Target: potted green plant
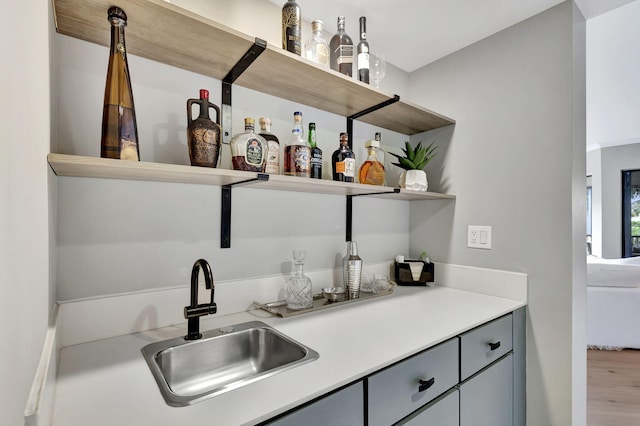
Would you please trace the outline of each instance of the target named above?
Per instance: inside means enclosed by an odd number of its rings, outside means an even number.
[[[424,148],[420,141],[414,149],[409,141],[405,141],[405,148],[402,149],[404,155],[389,153],[398,159],[398,162],[392,164],[405,170],[400,176],[399,183],[399,187],[419,191],[427,191],[428,187],[428,183],[426,173],[424,169],[431,159],[435,157],[437,148],[433,142]]]

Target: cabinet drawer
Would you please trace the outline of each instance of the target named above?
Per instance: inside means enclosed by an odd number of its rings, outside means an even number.
[[[454,386],[458,381],[458,339],[452,339],[403,361],[369,377],[368,382],[368,417],[370,426],[387,426],[394,423],[403,418]]]
[[[460,426],[460,417],[459,413],[460,409],[459,392],[457,389],[453,389],[434,401],[428,404],[397,424],[396,426]]]
[[[512,348],[512,315],[510,314],[468,332],[460,336],[461,376],[461,382],[480,370],[510,351]]]
[[[361,381],[350,386],[316,401],[275,421],[268,423],[269,426],[323,426],[327,425],[338,426],[355,426],[364,424],[364,409],[363,382]]]

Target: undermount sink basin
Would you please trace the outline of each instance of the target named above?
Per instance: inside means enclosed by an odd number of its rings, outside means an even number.
[[[195,403],[270,376],[282,371],[319,358],[318,353],[286,336],[263,322],[255,321],[204,332],[202,339],[189,341],[181,337],[150,344],[142,348],[143,355],[149,366],[165,400],[170,406],[183,406]]]

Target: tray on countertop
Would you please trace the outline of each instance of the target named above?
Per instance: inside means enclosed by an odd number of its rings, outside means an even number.
[[[328,302],[321,293],[313,295],[313,306],[309,308],[297,310],[288,309],[286,300],[274,301],[275,302],[262,303],[254,301],[253,304],[257,307],[276,316],[283,317],[288,317],[335,307],[369,300],[392,294],[395,286],[392,286],[388,291],[380,293],[360,293],[360,297],[355,299],[346,299],[344,296],[340,299],[334,302]]]

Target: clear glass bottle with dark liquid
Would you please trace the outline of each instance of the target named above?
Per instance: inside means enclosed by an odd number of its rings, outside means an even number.
[[[291,136],[284,147],[283,175],[302,177],[311,177],[311,148],[303,136],[302,123],[302,112],[294,112],[294,125]]]
[[[108,19],[111,24],[111,42],[103,108],[101,147],[101,158],[108,158],[139,161],[140,157],[139,153],[138,136],[134,104],[125,46],[124,30],[127,21],[127,17],[124,11],[116,6],[108,9]]]
[[[244,119],[245,127],[245,131],[234,136],[230,142],[230,146],[232,158],[232,166],[234,170],[250,171],[255,172],[264,172],[268,153],[268,145],[266,140],[255,133],[255,119],[248,117]]]

